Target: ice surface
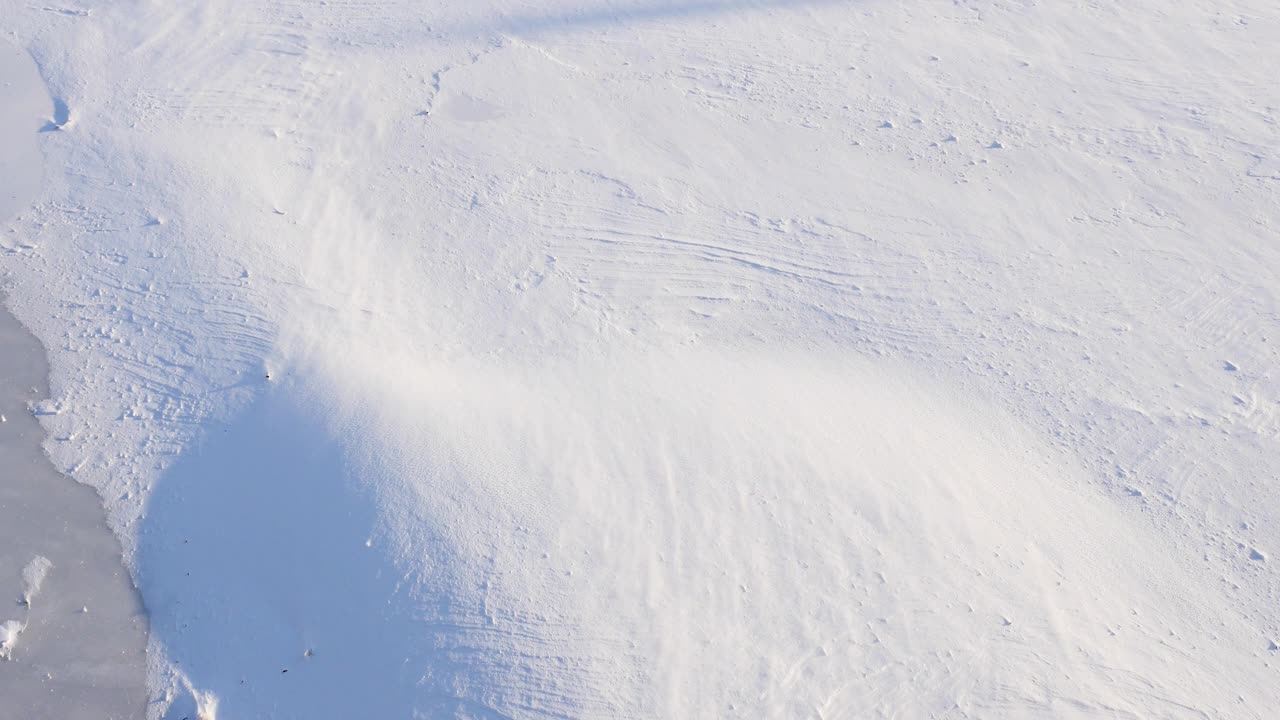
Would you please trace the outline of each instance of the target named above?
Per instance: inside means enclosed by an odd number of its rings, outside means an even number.
[[[15,312],[52,348],[53,396],[40,415],[56,465],[99,489],[152,615],[152,716],[295,717],[1269,717],[1280,698],[1276,660],[1280,478],[1275,147],[1280,18],[1273,3],[1002,4],[605,0],[337,3],[115,3],[51,11],[9,2],[2,17],[37,60],[62,108],[40,140],[53,172],[32,209],[2,239]]]

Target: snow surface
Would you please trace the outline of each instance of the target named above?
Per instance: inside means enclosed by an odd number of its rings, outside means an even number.
[[[59,106],[41,143],[51,171],[39,201],[0,237],[13,311],[51,348],[54,400],[38,408],[58,467],[99,489],[152,616],[152,715],[174,717],[1271,717],[1280,700],[1277,547],[1280,543],[1278,143],[1280,11],[1264,1],[1087,3],[702,0],[113,2],[40,7],[0,0],[0,21],[36,58]]]
[[[19,602],[25,609],[25,614],[29,614],[48,572],[52,567],[52,562],[42,556],[35,556],[23,569],[21,574],[23,586]],[[27,629],[27,623],[19,620],[9,620],[0,625],[0,659],[7,660],[12,659],[19,637]]]
[[[38,74],[21,49],[4,40],[0,40],[0,92],[5,102],[0,107],[0,138],[4,139],[0,151],[0,219],[7,220],[25,208],[38,193],[40,188],[42,159],[35,135],[37,113],[47,105],[48,99],[43,93]]]
[[[4,309],[0,307],[0,596],[13,602],[0,608],[0,717],[27,720],[109,720],[141,717],[148,695],[145,683],[146,621],[141,600],[121,559],[120,544],[107,524],[98,493],[56,472],[40,445],[49,437],[30,409],[48,397],[48,367],[44,347]],[[53,106],[30,55],[0,39],[0,219],[6,220],[30,205],[40,191],[43,160],[37,139]],[[94,616],[87,616],[87,606],[94,606]]]

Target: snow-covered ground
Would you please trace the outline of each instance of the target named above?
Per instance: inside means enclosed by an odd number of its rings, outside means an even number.
[[[40,408],[57,466],[100,491],[152,618],[153,717],[1066,717],[1269,718],[1280,701],[1280,350],[1280,42],[1280,9],[1262,0],[1096,3],[697,0],[84,2],[46,7],[0,0],[0,26],[35,56],[58,107],[41,144],[49,170],[39,201],[0,236],[11,308],[51,350],[53,400]]]

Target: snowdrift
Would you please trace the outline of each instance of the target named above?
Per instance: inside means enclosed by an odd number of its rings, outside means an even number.
[[[139,578],[157,620],[152,629],[180,674],[175,684],[214,696],[225,715],[428,717],[621,717],[1192,716],[1191,707],[1232,708],[1239,676],[1224,679],[1201,652],[1246,641],[1248,629],[1214,614],[1218,602],[1161,555],[1159,539],[1128,523],[1087,487],[1070,458],[1037,443],[994,410],[906,373],[849,358],[720,354],[703,350],[668,356],[603,358],[595,362],[534,368],[490,364],[424,367],[355,353],[297,368],[227,426],[218,428],[156,485],[140,535]]]
[[[39,409],[56,467],[99,490],[152,616],[153,717],[1178,717],[1266,718],[1277,704],[1280,385],[1280,247],[1275,241],[1278,16],[1268,3],[1011,4],[950,2],[280,2],[122,3],[45,9],[0,0],[0,15],[37,60],[59,109],[41,143],[50,171],[38,202],[0,236],[12,311],[50,348],[53,399]]]

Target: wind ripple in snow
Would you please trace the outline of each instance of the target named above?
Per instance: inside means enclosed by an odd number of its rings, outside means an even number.
[[[700,352],[528,369],[498,365],[421,367],[408,358],[349,353],[324,357],[301,373],[360,401],[336,405],[304,380],[284,382],[160,482],[139,561],[158,636],[191,685],[210,693],[229,715],[274,706],[298,717],[369,712],[388,716],[527,717],[891,716],[1040,714],[1199,717],[1193,707],[1220,707],[1230,691],[1192,651],[1247,630],[1214,614],[1209,599],[1176,598],[1182,572],[1152,550],[1158,539],[1125,523],[1100,497],[1079,490],[1079,469],[985,409],[917,378],[870,365],[794,355],[783,360]],[[1154,675],[1144,670],[1172,647],[1185,660]]]

